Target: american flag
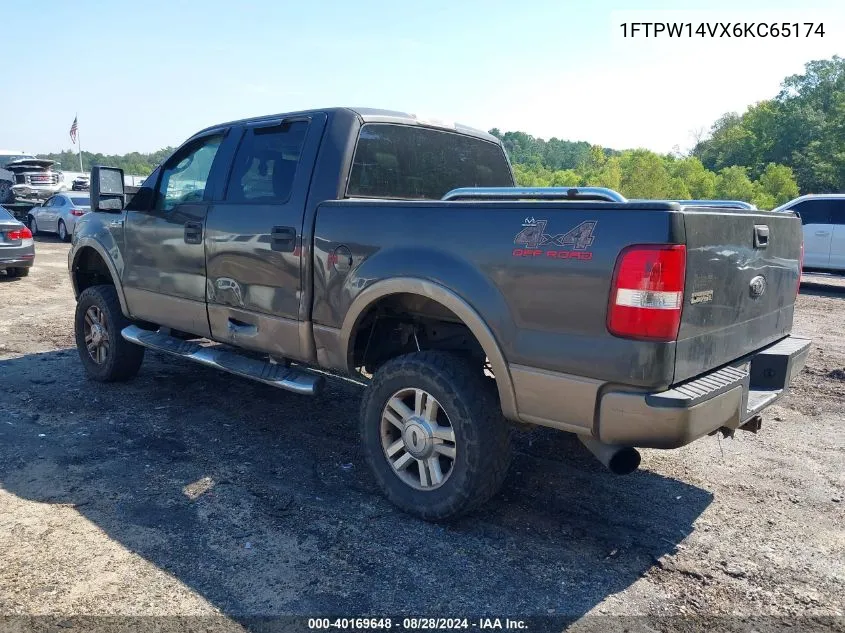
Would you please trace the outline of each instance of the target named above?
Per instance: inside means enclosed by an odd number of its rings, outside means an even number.
[[[73,143],[76,144],[77,140],[78,124],[77,118],[76,116],[70,129],[70,136]]]

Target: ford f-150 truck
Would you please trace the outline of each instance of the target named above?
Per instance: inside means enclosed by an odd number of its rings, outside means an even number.
[[[790,336],[801,267],[801,223],[794,215],[759,211],[724,202],[629,201],[605,189],[516,188],[506,154],[496,138],[480,131],[391,111],[335,108],[229,122],[198,132],[157,168],[127,204],[120,171],[96,166],[91,173],[92,210],[77,223],[68,265],[77,301],[75,328],[80,358],[90,378],[101,381],[127,380],[138,372],[146,347],[301,394],[317,394],[327,374],[356,375],[366,387],[360,410],[361,448],[383,493],[404,510],[430,520],[447,519],[477,507],[501,487],[509,460],[509,421],[573,432],[612,472],[627,473],[639,466],[637,447],[674,448],[709,434],[759,429],[761,411],[781,395],[804,363],[811,342]]]

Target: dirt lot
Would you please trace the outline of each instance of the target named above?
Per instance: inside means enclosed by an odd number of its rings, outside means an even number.
[[[603,614],[646,616],[637,622],[654,630],[669,630],[690,622],[664,616],[724,615],[723,627],[743,616],[820,616],[823,625],[842,629],[845,615],[845,498],[843,406],[845,399],[845,282],[818,277],[800,296],[795,330],[816,339],[810,358],[791,395],[770,410],[760,435],[743,434],[732,441],[707,438],[675,452],[645,451],[640,472],[622,479],[608,474],[568,435],[542,430],[517,435],[517,452],[503,493],[477,514],[448,527],[430,525],[399,513],[377,493],[356,446],[357,387],[339,383],[322,399],[307,399],[151,353],[137,379],[127,384],[101,385],[85,380],[72,339],[73,299],[66,273],[67,245],[42,237],[37,246],[37,264],[28,278],[12,281],[0,275],[0,615],[213,615],[236,630],[251,617],[290,614],[461,616],[558,616],[569,618]],[[613,621],[587,617],[575,626],[604,628]]]

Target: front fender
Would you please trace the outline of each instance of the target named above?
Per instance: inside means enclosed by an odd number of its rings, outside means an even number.
[[[68,269],[75,298],[79,297],[80,292],[74,272],[87,248],[95,251],[105,264],[108,269],[117,292],[122,311],[125,315],[129,316],[122,283],[124,262],[120,248],[107,223],[118,222],[122,228],[124,216],[120,216],[120,221],[114,214],[109,214],[107,220],[92,212],[78,221],[73,235],[71,248],[68,254]]]

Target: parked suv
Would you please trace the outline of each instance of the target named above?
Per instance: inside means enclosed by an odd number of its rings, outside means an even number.
[[[845,271],[845,194],[817,194],[801,196],[774,210],[795,212],[801,219],[803,227],[804,249],[804,266],[809,269],[837,271]]]

